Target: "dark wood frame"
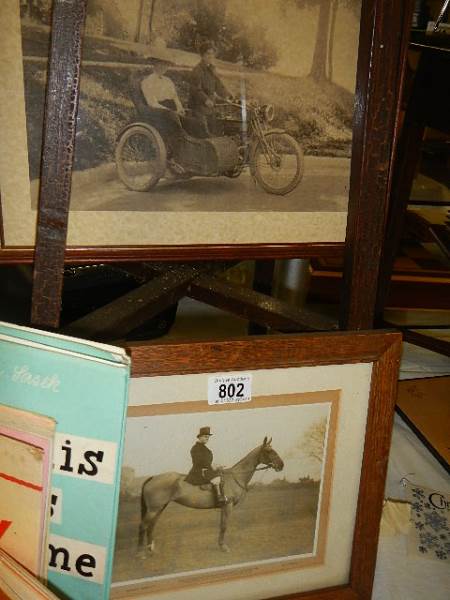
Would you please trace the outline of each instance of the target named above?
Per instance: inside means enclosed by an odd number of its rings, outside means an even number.
[[[401,335],[396,332],[378,332],[306,334],[299,336],[259,336],[243,340],[188,343],[184,342],[157,345],[133,344],[127,348],[132,358],[132,377],[147,377],[194,373],[201,373],[340,364],[372,363],[373,365],[362,468],[356,517],[349,582],[345,585],[308,592],[290,594],[273,600],[370,600],[376,561],[379,527],[384,496],[384,487],[393,421],[401,347]],[[122,597],[139,597],[138,590]]]
[[[354,121],[346,255],[355,270],[359,270],[360,262],[367,271],[374,265],[381,249],[392,150],[399,100],[401,64],[405,49],[405,36],[409,30],[410,1],[362,0],[362,10]],[[46,217],[39,220],[37,238],[42,247],[48,266],[55,265],[65,247],[67,214],[69,207],[75,124],[78,99],[82,33],[87,0],[54,0],[49,82],[57,82],[57,86],[48,86],[46,104],[46,127],[43,145],[43,167],[41,180],[40,207],[41,215],[45,207]],[[65,262],[81,263],[129,260],[192,260],[241,258],[246,259],[307,257],[315,255],[335,255],[336,251],[344,251],[344,243],[314,243],[213,245],[77,247],[65,249]],[[3,245],[0,249],[0,263],[21,263],[33,261],[35,253],[34,247],[7,247]],[[372,270],[369,283],[376,277]]]

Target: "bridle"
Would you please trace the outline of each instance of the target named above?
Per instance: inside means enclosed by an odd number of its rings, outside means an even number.
[[[260,467],[257,466],[257,468],[246,471],[239,471],[243,474],[253,473],[257,471],[262,471],[267,470],[271,468],[275,468],[275,466],[273,462],[272,462]],[[234,481],[237,483],[240,488],[246,491],[248,490],[248,486],[243,484],[239,481],[237,479],[232,471],[232,469],[230,469],[231,474]],[[260,453],[258,457],[258,463],[262,462],[261,461],[260,458],[264,449],[261,449]]]
[[[249,473],[253,473],[257,471],[261,471],[266,470],[270,468],[273,468],[273,463],[268,464],[262,467],[257,467],[256,469],[242,472],[240,472],[244,474]],[[248,486],[246,485],[241,484],[241,482],[235,477],[234,473],[231,473],[233,479],[238,485],[242,489],[246,491],[248,490]]]

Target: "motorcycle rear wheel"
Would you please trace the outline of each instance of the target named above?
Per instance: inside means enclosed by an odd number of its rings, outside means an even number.
[[[115,152],[115,157],[119,178],[128,189],[135,191],[148,191],[154,187],[165,173],[167,165],[167,151],[163,139],[157,130],[150,126],[134,125],[124,131],[117,144]]]
[[[295,139],[289,134],[282,132],[267,132],[264,136],[264,144],[260,139],[256,144],[250,158],[250,170],[257,183],[267,192],[277,195],[284,195],[295,189],[302,179],[304,171],[304,158],[302,149]]]

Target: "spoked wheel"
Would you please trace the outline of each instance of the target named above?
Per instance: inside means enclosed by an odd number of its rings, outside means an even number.
[[[284,195],[293,190],[300,182],[303,176],[304,168],[304,159],[302,149],[293,137],[286,133],[281,132],[269,132],[264,135],[263,139],[258,141],[253,151],[250,162],[251,173],[259,185],[266,191],[273,194]]]
[[[243,170],[242,166],[238,165],[235,169],[231,171],[227,171],[224,175],[229,178],[236,178],[240,176]]]
[[[134,191],[147,191],[154,187],[166,171],[167,161],[167,151],[163,140],[157,130],[150,126],[135,125],[124,131],[120,138],[115,149],[115,157],[119,177],[126,187]]]

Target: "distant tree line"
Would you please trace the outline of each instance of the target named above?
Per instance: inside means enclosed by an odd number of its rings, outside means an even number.
[[[240,62],[247,67],[262,70],[267,70],[276,65],[278,60],[277,50],[267,37],[264,27],[243,21],[239,16],[227,11],[227,0],[140,0],[135,3],[137,35],[133,35],[134,40],[149,44],[156,27],[170,45],[192,52],[197,52],[202,42],[208,40],[215,43],[218,58],[235,63]],[[337,9],[344,8],[353,12],[355,16],[359,15],[361,0],[270,0],[278,4],[279,10],[286,12],[289,6],[297,8],[301,19],[301,11],[308,9],[318,9],[317,30],[309,76],[317,81],[333,80],[333,55]],[[119,8],[127,0],[89,0],[89,18],[102,17],[102,34],[123,39],[131,36],[121,21]],[[43,24],[49,24],[52,0],[20,0],[21,15]]]

